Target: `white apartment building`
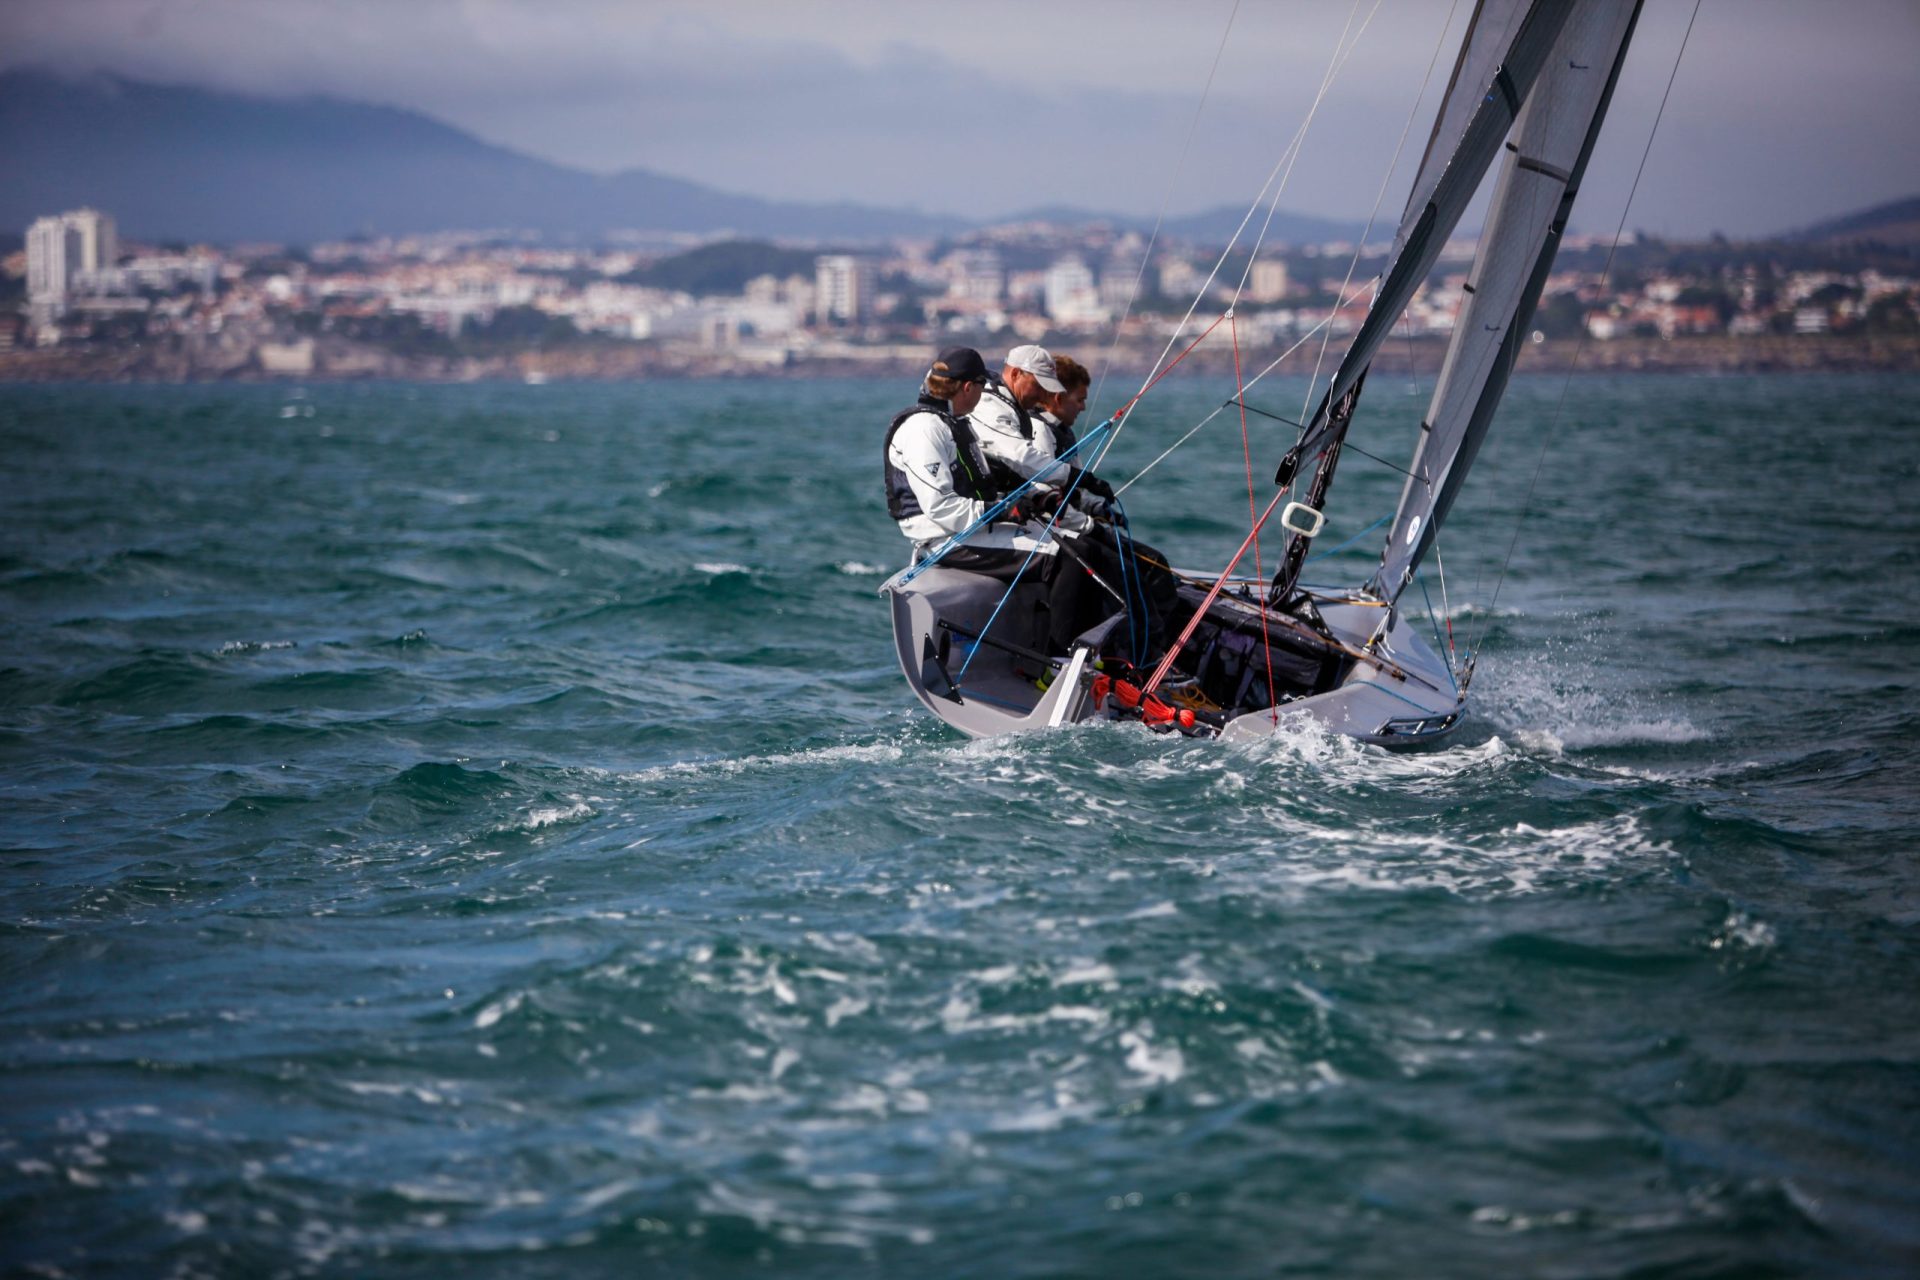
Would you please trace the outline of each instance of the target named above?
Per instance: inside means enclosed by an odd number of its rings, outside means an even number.
[[[1264,304],[1281,301],[1287,294],[1290,283],[1287,264],[1283,260],[1273,259],[1258,259],[1252,264],[1245,296],[1249,302]]]
[[[1046,273],[1044,285],[1045,308],[1049,316],[1064,325],[1104,324],[1108,314],[1097,289],[1094,274],[1079,257],[1067,257],[1055,262]]]
[[[816,308],[820,321],[857,323],[867,318],[873,308],[874,290],[874,271],[871,261],[849,255],[825,255],[816,259]]]
[[[948,278],[948,297],[955,300],[985,304],[997,303],[1004,297],[1006,282],[1004,269],[998,253],[990,249],[955,251],[942,260],[941,266]]]
[[[70,294],[77,290],[84,278],[113,269],[118,257],[117,229],[113,218],[96,210],[85,208],[36,220],[28,229],[26,240],[28,264],[28,295],[30,304],[56,310],[64,307]]]

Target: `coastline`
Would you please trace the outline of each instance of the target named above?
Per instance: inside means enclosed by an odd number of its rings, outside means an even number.
[[[347,343],[320,344],[303,365],[263,364],[258,349],[195,349],[157,344],[0,350],[0,384],[45,382],[254,383],[382,381],[455,382],[510,381],[612,381],[719,378],[804,379],[855,376],[914,377],[939,339],[930,336],[922,343],[897,343],[867,347],[838,343],[830,353],[751,349],[708,349],[633,343],[595,344],[461,356],[410,356]],[[1671,338],[1551,339],[1532,343],[1522,352],[1516,372],[1720,374],[1920,372],[1920,335],[1770,335],[1734,338],[1723,335],[1676,336]],[[1445,339],[1430,337],[1395,343],[1381,358],[1381,368],[1432,376],[1438,370]],[[1210,372],[1232,371],[1232,352],[1223,345],[1219,350],[1197,349],[1187,363]],[[1121,366],[1150,367],[1159,349],[1131,343],[1116,347],[1111,358]],[[1319,345],[1310,343],[1277,364],[1281,373],[1310,373]],[[1263,349],[1242,349],[1244,367],[1259,370],[1274,358]],[[1054,338],[1062,350],[1105,347],[1099,340]]]

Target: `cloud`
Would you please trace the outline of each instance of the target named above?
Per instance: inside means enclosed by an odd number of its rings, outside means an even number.
[[[1248,201],[1311,104],[1340,39],[1365,26],[1358,50],[1318,111],[1283,204],[1303,212],[1350,219],[1372,207],[1397,138],[1444,84],[1467,5],[1444,0],[1279,5],[1200,0],[1177,12],[1143,0],[1035,5],[1022,0],[974,0],[966,6],[843,0],[829,6],[753,1],[647,0],[12,0],[0,3],[0,67],[30,63],[272,95],[320,93],[416,108],[511,147],[600,171],[639,166],[770,197],[891,203],[984,216],[1055,202],[1144,214]],[[1906,0],[1850,0],[1845,19],[1787,0],[1704,7],[1629,223],[1672,232],[1772,230],[1907,192],[1920,165],[1920,138],[1905,126],[1920,109],[1920,13]],[[1691,8],[1650,5],[1577,221],[1592,229],[1619,217]],[[1406,156],[1383,204],[1390,218],[1413,157]],[[1212,89],[1188,147],[1188,130],[1210,74]],[[1414,101],[1431,65],[1435,82],[1417,110]]]

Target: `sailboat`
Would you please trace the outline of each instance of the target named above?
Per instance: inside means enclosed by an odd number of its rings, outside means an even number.
[[[1158,729],[1256,740],[1303,716],[1350,737],[1394,747],[1444,740],[1467,716],[1472,657],[1457,664],[1425,639],[1401,602],[1442,527],[1494,419],[1610,104],[1641,8],[1640,0],[1481,0],[1472,16],[1371,305],[1311,418],[1278,465],[1275,494],[1224,572],[1179,574],[1181,634],[1149,668],[1116,663],[1117,637],[1131,622],[1126,609],[1080,636],[1066,655],[1042,653],[1022,640],[1014,623],[1038,607],[1042,588],[1030,581],[1007,583],[941,565],[941,547],[885,582],[899,664],[918,698],[943,721],[973,737],[1105,718],[1132,718]],[[1427,411],[1417,425],[1408,476],[1373,575],[1346,590],[1304,589],[1299,572],[1324,522],[1329,491],[1369,369],[1496,160],[1501,166],[1456,322]],[[1286,541],[1272,580],[1234,575],[1268,523],[1277,524]]]

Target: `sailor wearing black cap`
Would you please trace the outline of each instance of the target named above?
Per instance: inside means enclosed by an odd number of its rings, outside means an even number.
[[[957,346],[941,352],[925,378],[918,402],[897,414],[888,428],[884,449],[884,473],[888,510],[905,536],[926,551],[976,524],[1001,495],[969,417],[991,376],[977,350]],[[1033,549],[1048,557],[1057,550],[1037,529],[1010,515],[976,531],[964,546],[953,549],[941,561],[945,566],[1011,578]]]

